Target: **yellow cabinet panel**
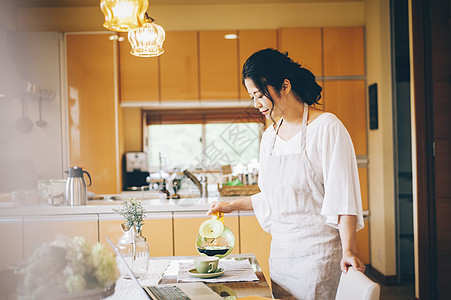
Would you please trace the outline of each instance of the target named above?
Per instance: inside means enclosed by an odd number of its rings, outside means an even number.
[[[0,249],[0,271],[14,264],[21,262],[23,259],[23,251],[22,228],[22,217],[2,217],[0,220],[0,235],[2,242],[2,246]]]
[[[239,30],[239,67],[240,93],[240,99],[246,99],[246,100],[250,98],[246,89],[241,83],[242,79],[241,77],[242,69],[243,65],[249,56],[258,51],[267,48],[277,48],[277,30]]]
[[[203,212],[195,212],[197,213],[186,212],[182,213],[174,212],[174,246],[175,251],[174,255],[178,256],[191,255],[198,255],[195,244],[200,224],[210,218]],[[231,229],[235,237],[235,247],[231,253],[239,253],[239,243],[238,216],[235,214],[226,214],[224,220],[225,225]]]
[[[365,227],[356,233],[356,237],[357,255],[362,261],[365,264],[370,264],[369,243],[369,227],[368,229],[369,223],[365,220],[364,223]]]
[[[331,28],[324,28],[324,49],[324,76],[338,76],[361,75],[365,75],[364,58],[364,36],[362,27],[335,27]]]
[[[270,282],[269,264],[268,260],[269,260],[270,251],[271,235],[263,230],[258,222],[256,217],[242,212],[240,212],[240,237],[241,253],[254,253],[262,269],[264,275],[268,283]]]
[[[165,52],[160,57],[161,100],[195,100],[199,99],[199,69],[198,46],[198,33],[194,31],[187,31],[183,32],[167,32],[164,45]]]
[[[200,99],[205,100],[213,100],[226,99],[237,100],[239,96],[238,57],[238,44],[237,39],[226,39],[225,34],[237,34],[237,31],[200,31],[199,36],[200,89]]]
[[[361,191],[362,205],[362,209],[364,210],[368,210],[368,168],[360,168],[358,169],[359,175],[360,187]]]
[[[362,80],[357,80],[355,81],[325,81],[324,84],[324,94],[323,92],[325,110],[335,114],[340,119],[347,129],[352,139],[355,149],[357,155],[367,155],[367,130],[366,121],[365,82]]]
[[[287,51],[289,56],[295,61],[299,63],[304,67],[311,71],[316,76],[322,76],[322,53],[321,28],[280,28],[278,37],[279,43],[278,49],[283,52]]]
[[[117,181],[116,124],[116,112],[114,74],[114,42],[108,39],[112,34],[68,34],[66,38],[67,48],[67,62],[69,133],[70,153],[70,165],[83,167],[92,177],[92,186],[88,189],[96,193],[118,193]]]
[[[47,243],[53,241],[57,235],[62,235],[70,237],[79,236],[83,237],[91,246],[98,242],[98,216],[96,215],[72,215],[54,216],[24,217],[23,229],[24,245],[24,255],[26,259],[32,254],[35,249],[43,243]]]
[[[142,234],[146,239],[150,247],[150,257],[165,256],[173,256],[172,221],[172,213],[146,213],[146,216],[142,230]],[[100,242],[105,245],[109,245],[108,244],[104,236],[108,236],[113,243],[117,244],[119,239],[123,234],[121,227],[121,225],[124,221],[121,216],[115,215],[99,214],[99,232]]]
[[[120,102],[137,101],[159,101],[159,87],[158,64],[158,57],[137,57],[130,54],[131,46],[127,39],[127,34],[120,34],[126,39],[119,43],[119,61],[120,95]]]

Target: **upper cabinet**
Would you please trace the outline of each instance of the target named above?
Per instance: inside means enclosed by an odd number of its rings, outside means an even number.
[[[165,51],[160,57],[160,71],[161,93],[161,100],[199,100],[199,69],[198,46],[198,33],[194,31],[186,31],[184,32],[167,32],[165,41],[163,47]]]
[[[342,122],[348,131],[350,135],[357,155],[367,155],[367,134],[366,117],[365,94],[365,80],[342,80],[340,81],[325,81],[323,86],[324,90],[323,95],[324,96],[325,110],[335,114]]]
[[[116,91],[114,54],[116,45],[116,41],[109,40],[112,34],[66,34],[68,106],[68,113],[70,165],[83,167],[92,176],[92,186],[89,190],[96,193],[117,193],[119,189],[117,180],[118,176],[116,145],[117,100],[115,95]]]
[[[363,76],[365,73],[364,58],[364,35],[362,27],[334,27],[330,28],[324,28],[324,76]]]
[[[127,39],[127,34],[122,34],[120,35],[126,39],[119,43],[119,71],[120,93],[120,102],[127,102],[152,101],[159,101],[160,97],[159,92],[158,57],[137,57],[130,54],[131,46]]]
[[[245,87],[241,83],[241,74],[243,65],[249,56],[258,51],[267,48],[277,48],[277,30],[240,30],[239,33],[239,69],[240,99],[249,99],[249,96]]]
[[[200,100],[237,100],[239,96],[238,59],[238,38],[226,39],[226,35],[233,34],[237,35],[238,31],[199,31],[199,52],[200,74]]]
[[[283,28],[279,30],[279,41],[278,49],[283,52],[287,51],[289,56],[295,61],[301,64],[301,66],[306,68],[312,72],[316,76],[323,76],[322,71],[323,66],[322,61],[322,51],[321,28]]]

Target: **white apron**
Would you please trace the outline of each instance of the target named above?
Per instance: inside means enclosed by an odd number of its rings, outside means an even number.
[[[324,195],[324,187],[312,168],[308,159],[306,151],[306,137],[308,110],[308,105],[304,104],[303,124],[301,130],[301,152],[297,154],[274,156],[273,151],[275,138],[266,167],[260,175],[262,180],[261,189],[265,199],[271,209],[271,232],[272,238],[269,263],[271,279],[288,291],[297,299],[306,300],[334,300],[340,276],[340,262],[342,255],[342,249],[338,230],[325,224],[326,218],[320,214]],[[277,137],[278,128],[275,137]]]

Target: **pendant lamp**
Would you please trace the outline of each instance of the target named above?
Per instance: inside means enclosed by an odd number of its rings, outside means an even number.
[[[164,51],[162,45],[165,39],[165,32],[163,28],[155,23],[153,18],[149,17],[146,12],[145,17],[145,22],[142,27],[130,30],[128,34],[128,38],[132,48],[130,52],[132,55],[140,57],[152,57],[161,55]]]
[[[105,17],[104,27],[112,31],[127,32],[131,29],[141,27],[145,21],[144,17],[148,7],[148,0],[101,0],[100,6],[103,13]]]

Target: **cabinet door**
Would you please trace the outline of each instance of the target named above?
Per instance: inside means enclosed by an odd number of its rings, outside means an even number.
[[[357,256],[361,259],[363,263],[368,264],[370,263],[369,243],[369,227],[368,229],[369,224],[365,216],[364,221],[364,228],[356,233],[356,238]],[[368,209],[368,178],[367,180],[368,172],[368,168],[358,168],[362,202],[362,209],[366,212]]]
[[[363,27],[336,27],[332,28],[323,28],[324,38],[324,76],[343,76],[364,75],[365,71],[364,62],[364,46]]]
[[[245,87],[241,83],[242,79],[241,77],[242,69],[243,65],[249,56],[258,51],[267,48],[277,48],[277,30],[240,30],[239,33],[239,67],[240,93],[240,99],[249,99],[248,93]]]
[[[174,250],[175,248],[174,256],[199,255],[195,246],[197,234],[198,234],[200,225],[209,218],[204,212],[174,212]],[[232,231],[235,237],[235,246],[232,252],[233,254],[238,253],[240,248],[239,242],[238,215],[235,213],[225,215],[224,221],[225,225]]]
[[[57,235],[63,235],[69,237],[80,236],[84,238],[91,246],[98,242],[98,217],[96,213],[95,215],[74,215],[56,216],[24,217],[23,231],[24,243],[24,254],[25,258],[29,257],[37,247],[43,243],[54,241]]]
[[[172,223],[172,213],[146,213],[146,216],[142,230],[142,234],[146,239],[149,244],[151,257],[162,256],[173,256]],[[123,234],[121,227],[121,224],[125,222],[122,217],[114,214],[99,214],[99,232],[100,242],[105,245],[109,245],[108,244],[105,238],[106,235],[113,243],[117,244],[119,239]]]
[[[167,32],[164,47],[165,52],[160,57],[161,100],[199,100],[199,69],[198,46],[198,33],[194,31],[187,31],[185,32]]]
[[[2,240],[2,246],[0,252],[0,271],[12,265],[20,262],[24,259],[23,254],[22,224],[22,217],[2,217],[0,220],[0,236]]]
[[[279,30],[279,50],[284,52],[287,51],[290,58],[299,63],[304,67],[311,71],[316,76],[322,76],[322,63],[321,28],[283,28]]]
[[[128,40],[127,34],[122,34],[120,35],[126,39],[119,43],[119,67],[120,89],[120,102],[127,102],[152,101],[159,101],[159,87],[158,64],[158,57],[137,57],[131,54],[130,55],[131,45]]]
[[[117,105],[115,97],[114,54],[115,41],[109,40],[110,34],[66,34],[67,58],[68,102],[70,158],[70,166],[81,166],[90,173],[92,180],[92,186],[88,189],[96,193],[118,193],[118,184],[116,142]]]
[[[237,39],[225,39],[226,34],[233,34],[237,35],[237,31],[199,31],[199,49],[200,71],[200,99],[205,100],[214,100],[227,99],[236,100],[239,96],[238,61],[238,46]]]
[[[365,82],[362,80],[356,80],[354,81],[325,81],[324,84],[324,94],[323,92],[325,110],[335,114],[340,119],[347,129],[352,139],[355,149],[357,155],[367,155],[367,134],[366,117],[365,94]]]
[[[268,263],[270,251],[271,235],[263,230],[258,222],[256,217],[253,214],[245,212],[240,212],[240,237],[241,253],[254,253],[266,279],[268,283],[270,283],[269,262]]]
[[[365,220],[364,225],[365,227],[356,233],[356,247],[357,255],[361,261],[365,264],[370,264],[369,243],[369,222]]]

